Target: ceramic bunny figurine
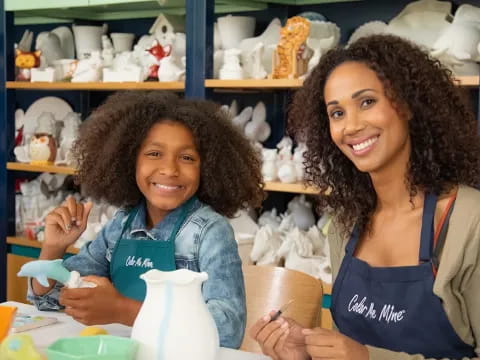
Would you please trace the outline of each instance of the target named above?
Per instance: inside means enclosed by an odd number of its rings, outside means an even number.
[[[262,165],[262,169],[261,169],[264,181],[273,181],[277,180],[277,150],[273,149],[263,148],[262,151],[262,158],[263,162]]]
[[[312,210],[312,206],[310,202],[306,201],[306,197],[303,193],[302,195],[298,196],[291,200],[287,206],[293,217],[296,226],[302,230],[307,230],[315,224],[315,218]]]
[[[277,165],[278,167],[278,177],[282,183],[293,183],[297,181],[295,165],[292,158],[292,140],[286,136],[277,144],[277,148],[279,148],[278,161]]]
[[[253,107],[249,106],[243,109],[240,113],[240,114],[236,115],[232,120],[233,125],[243,132],[245,127],[245,124],[251,119],[253,112]]]
[[[270,136],[271,130],[270,126],[266,120],[266,107],[264,103],[259,101],[253,110],[251,121],[246,124],[245,129],[245,136],[249,139],[253,141],[257,141],[262,142],[266,140]]]

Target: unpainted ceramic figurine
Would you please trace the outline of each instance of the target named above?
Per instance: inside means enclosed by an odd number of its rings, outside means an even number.
[[[51,112],[43,112],[38,119],[38,124],[32,137],[29,144],[29,155],[31,164],[44,165],[51,165],[55,161],[57,150],[57,144],[55,136],[56,132],[56,122]]]

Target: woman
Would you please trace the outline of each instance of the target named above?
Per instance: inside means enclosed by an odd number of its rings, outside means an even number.
[[[393,36],[378,35],[361,39],[346,49],[335,49],[326,54],[295,96],[290,114],[290,126],[297,138],[307,141],[306,163],[308,179],[323,192],[330,188],[330,196],[319,196],[320,210],[330,206],[336,217],[329,234],[334,282],[331,311],[337,330],[303,329],[290,318],[270,322],[272,312],[259,320],[249,331],[272,359],[439,359],[472,359],[480,354],[480,209],[480,192],[472,187],[480,184],[480,141],[475,118],[448,70],[411,43]]]

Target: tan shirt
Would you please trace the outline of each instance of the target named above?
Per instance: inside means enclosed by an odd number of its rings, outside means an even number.
[[[443,251],[441,255],[439,268],[434,284],[433,292],[442,299],[447,316],[458,335],[465,343],[474,345],[477,356],[480,356],[480,191],[466,186],[459,186],[457,196],[451,217]],[[333,223],[329,230],[329,241],[330,245],[333,279],[337,276],[345,251],[345,246],[349,239],[341,236],[336,227]],[[368,346],[371,360],[421,360],[426,358],[421,355],[414,355]]]

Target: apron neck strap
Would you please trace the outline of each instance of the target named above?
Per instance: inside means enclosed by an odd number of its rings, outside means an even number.
[[[138,206],[136,207],[130,211],[127,219],[123,226],[120,238],[122,238],[125,232],[130,226],[133,220],[138,212]]]
[[[434,236],[434,218],[437,200],[437,195],[430,193],[426,193],[425,195],[423,211],[421,233],[419,258],[421,262],[427,262],[431,261]]]
[[[177,234],[183,224],[194,204],[197,196],[193,196],[182,205],[182,208],[180,213],[176,221],[173,229],[168,240],[169,241],[174,241]]]

